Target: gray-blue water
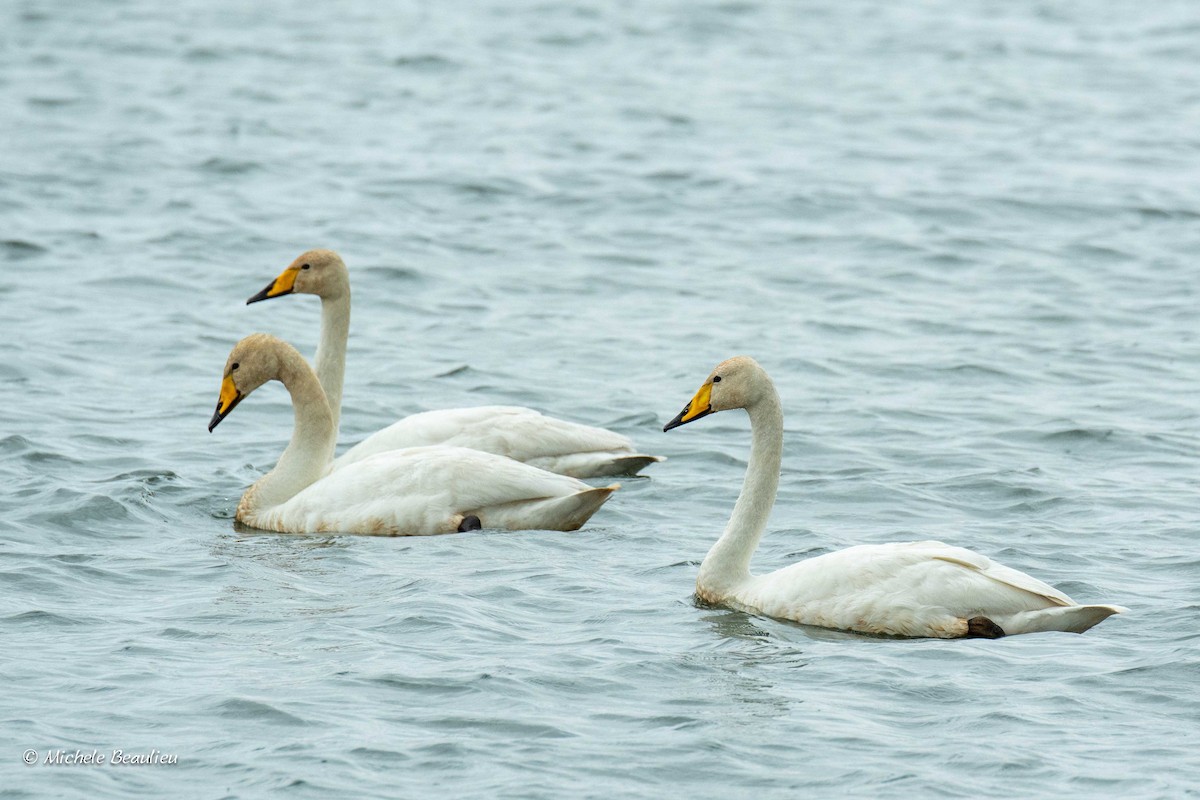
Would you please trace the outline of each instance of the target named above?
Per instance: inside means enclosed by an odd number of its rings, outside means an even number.
[[[11,0],[0,11],[0,408],[0,796],[351,797],[1179,797],[1200,794],[1200,512],[1197,508],[1200,232],[1200,13],[1194,3],[732,2],[289,3]],[[242,489],[275,462],[291,431],[287,395],[277,383],[260,391],[210,436],[206,431],[229,347],[252,330],[273,331],[312,355],[319,311],[313,297],[242,305],[304,248],[335,247],[349,262],[355,292],[342,447],[407,412],[456,405],[515,403],[624,432],[669,460],[626,484],[582,531],[385,539],[265,535],[235,530],[231,514]],[[693,603],[694,573],[737,497],[748,449],[747,421],[731,413],[660,433],[719,359],[751,353],[777,380],[788,434],[780,498],[754,565],[759,572],[852,544],[934,537],[985,553],[1087,600],[1131,607],[1085,635],[1040,634],[995,641],[882,641],[815,631]],[[176,765],[22,765],[24,749],[175,754]]]

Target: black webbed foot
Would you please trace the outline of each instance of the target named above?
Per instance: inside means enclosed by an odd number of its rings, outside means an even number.
[[[1005,631],[988,617],[978,616],[969,619],[967,622],[967,633],[965,638],[980,638],[995,639],[1003,637],[1006,635]]]

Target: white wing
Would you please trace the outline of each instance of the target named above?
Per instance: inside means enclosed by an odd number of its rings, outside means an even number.
[[[411,415],[377,432],[345,453],[334,462],[333,469],[338,470],[370,456],[390,450],[439,444],[463,447],[503,456],[551,471],[578,477],[635,473],[639,468],[662,458],[637,454],[628,437],[606,430],[545,416],[531,409],[511,406],[484,406],[469,408],[437,410]]]

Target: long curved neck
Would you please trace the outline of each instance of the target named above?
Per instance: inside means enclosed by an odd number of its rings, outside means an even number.
[[[335,437],[339,425],[345,367],[345,358],[350,320],[350,291],[348,287],[340,296],[333,298],[322,297],[321,307],[322,311],[320,340],[315,357],[316,374],[325,393],[332,414]]]
[[[751,421],[752,443],[748,466],[742,489],[723,534],[710,550],[699,569],[697,585],[717,594],[722,594],[750,577],[749,566],[752,555],[762,536],[776,497],[781,467],[783,439],[783,420],[780,399],[773,386],[768,383],[767,389],[752,406],[746,407]]]
[[[299,354],[294,351],[281,351],[279,379],[290,392],[294,413],[294,428],[291,440],[274,468],[249,488],[243,497],[239,510],[254,511],[279,505],[322,477],[332,459],[336,440],[336,432],[332,415],[323,390],[315,374]]]

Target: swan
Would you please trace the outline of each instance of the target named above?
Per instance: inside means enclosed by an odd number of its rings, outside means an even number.
[[[629,438],[615,432],[549,417],[529,408],[510,406],[487,406],[437,410],[411,415],[379,431],[335,459],[335,470],[374,454],[393,449],[436,444],[451,444],[505,456],[549,471],[580,478],[634,474],[663,457],[638,454]],[[334,251],[317,249],[303,253],[264,289],[247,300],[247,304],[292,294],[314,294],[321,298],[322,313],[320,339],[314,366],[333,412],[335,431],[339,421],[350,315],[351,294],[348,270],[342,258]]]
[[[744,407],[751,419],[752,447],[743,487],[723,534],[707,554],[698,571],[696,595],[702,601],[815,626],[881,635],[946,638],[996,638],[1006,635],[1056,630],[1082,633],[1109,616],[1128,610],[1116,605],[1080,605],[1060,591],[1039,580],[972,551],[935,541],[861,545],[809,559],[765,575],[750,575],[749,564],[774,503],[779,480],[783,442],[783,419],[780,400],[770,376],[751,358],[742,355],[719,363],[683,410],[663,428],[665,432],[718,411]]]
[[[208,426],[210,432],[246,397],[267,381],[280,380],[291,394],[295,420],[292,438],[275,467],[246,490],[237,507],[236,520],[255,528],[286,533],[329,532],[383,535],[425,535],[486,528],[576,530],[620,487],[593,488],[575,478],[552,473],[503,457],[466,448],[438,445],[387,451],[361,460],[333,472],[328,471],[336,437],[332,413],[316,374],[294,347],[268,334],[252,334],[236,344],[225,365],[216,410]]]

